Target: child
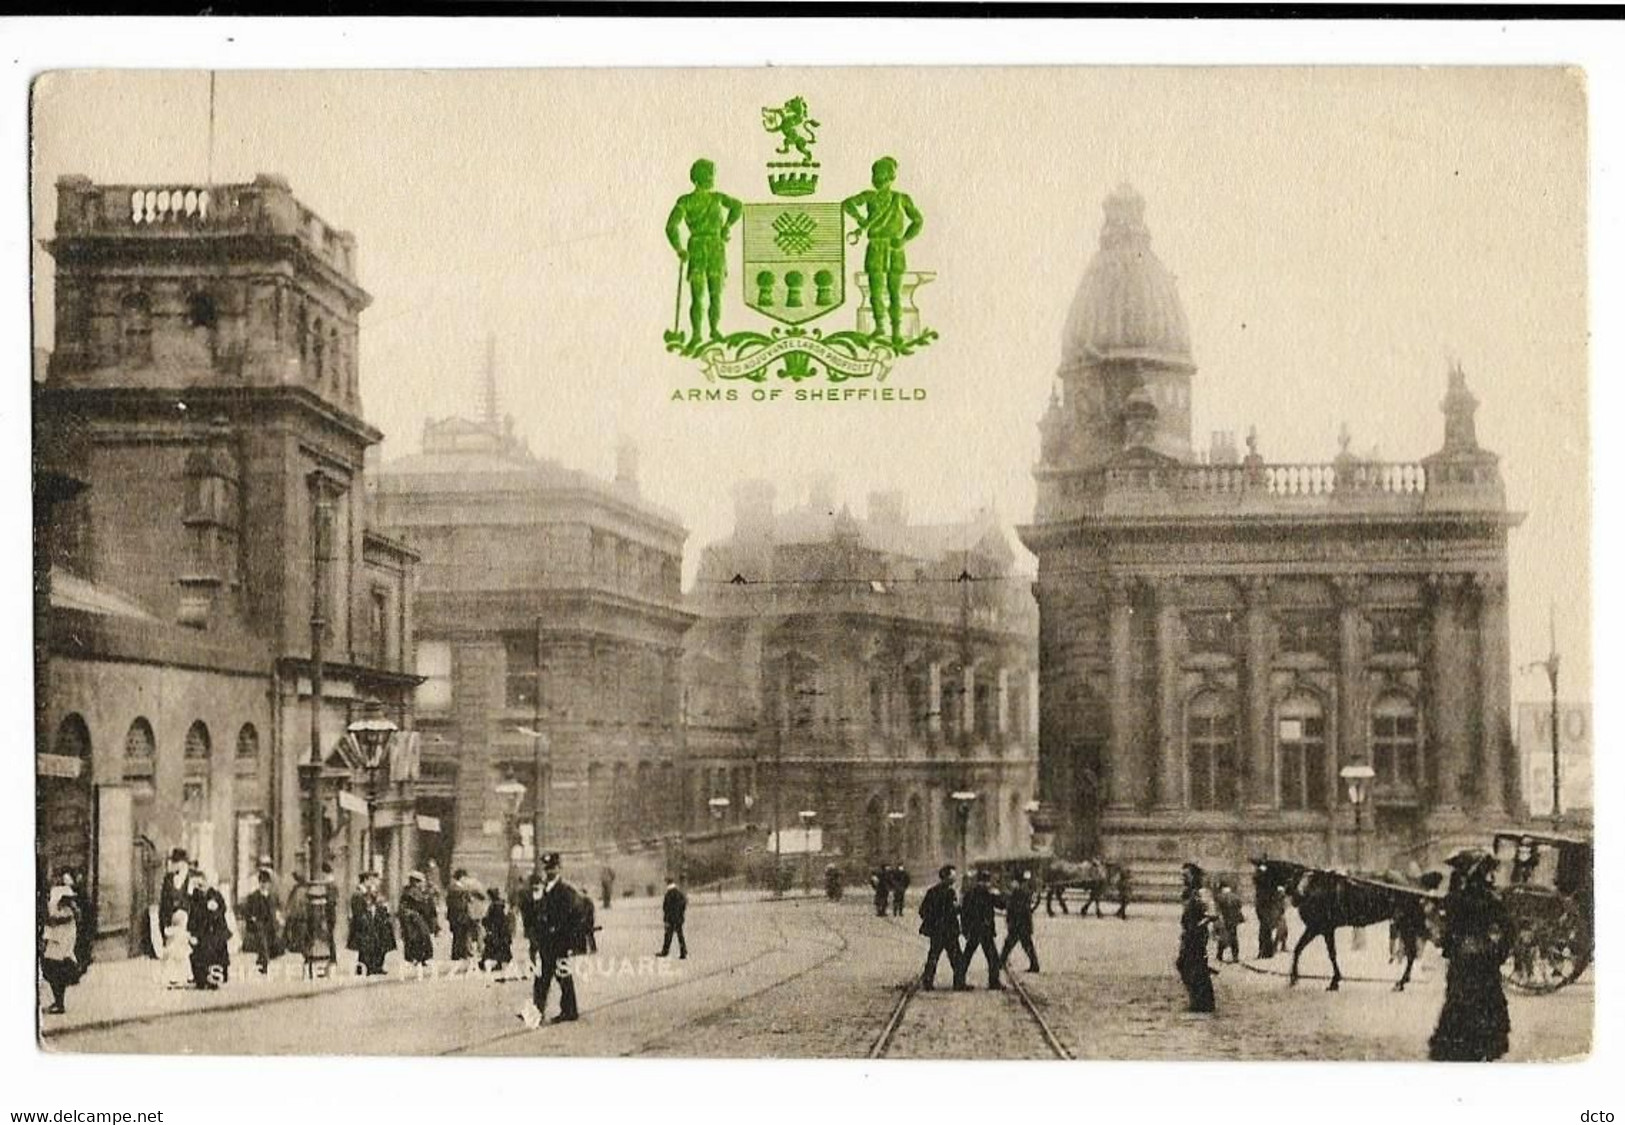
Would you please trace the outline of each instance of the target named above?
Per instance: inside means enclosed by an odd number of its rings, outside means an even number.
[[[188,911],[178,909],[172,916],[163,954],[165,983],[168,988],[186,987],[192,983],[193,973],[191,962],[192,950],[197,940],[188,932]]]

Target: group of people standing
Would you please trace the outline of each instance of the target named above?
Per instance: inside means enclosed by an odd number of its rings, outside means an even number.
[[[952,864],[939,869],[938,882],[926,891],[919,908],[920,934],[928,939],[928,951],[919,987],[934,990],[937,968],[946,953],[953,976],[953,988],[958,991],[969,990],[968,975],[972,960],[979,951],[987,966],[989,990],[1003,989],[999,973],[1018,944],[1027,957],[1029,973],[1040,971],[1033,936],[1033,918],[1039,896],[1030,872],[1025,872],[1004,892],[993,888],[990,871],[978,870],[961,897],[955,886],[958,871]],[[1006,917],[1006,937],[1002,950],[996,945],[996,916],[1001,909]]]
[[[879,865],[870,876],[875,911],[877,916],[884,917],[888,915],[900,917],[903,912],[906,892],[910,882],[910,877],[902,865]]]
[[[231,908],[215,877],[193,865],[186,850],[177,848],[170,853],[165,878],[160,889],[157,917],[158,932],[152,942],[164,965],[167,986],[217,990],[229,980],[231,939],[237,931]]]

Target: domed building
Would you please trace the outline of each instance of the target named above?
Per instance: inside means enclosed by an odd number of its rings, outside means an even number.
[[[1429,856],[1451,837],[1518,813],[1522,800],[1511,746],[1506,544],[1521,516],[1508,511],[1497,457],[1477,445],[1473,398],[1459,367],[1449,372],[1442,446],[1416,463],[1378,463],[1342,451],[1326,464],[1268,464],[1250,434],[1245,458],[1225,439],[1199,460],[1191,439],[1192,342],[1174,276],[1153,252],[1142,197],[1122,186],[1106,198],[1099,247],[1082,278],[1067,318],[1057,383],[1041,421],[1035,516],[1019,534],[1039,558],[1041,827],[1053,831],[1057,855],[1101,855],[1130,864],[1147,890],[1175,882],[1181,860],[1235,872],[1257,853],[1379,868]]]

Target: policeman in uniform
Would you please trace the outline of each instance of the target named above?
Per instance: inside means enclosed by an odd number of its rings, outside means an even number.
[[[542,856],[544,883],[534,896],[538,963],[533,985],[533,1001],[538,1016],[545,1016],[548,994],[554,979],[559,980],[561,1011],[551,1022],[556,1023],[570,1022],[579,1019],[575,986],[569,961],[578,944],[577,924],[580,914],[576,901],[577,892],[560,878],[560,857],[550,851]]]
[[[1031,873],[1024,871],[1019,880],[1006,896],[1006,937],[998,960],[1008,969],[1008,960],[1018,943],[1026,955],[1028,960],[1027,972],[1039,973],[1039,964],[1033,940],[1033,919],[1037,903],[1037,894],[1032,881]]]
[[[999,959],[995,936],[995,917],[997,909],[1004,906],[1004,898],[992,889],[990,872],[978,869],[973,884],[965,893],[961,909],[961,923],[965,938],[961,977],[967,976],[972,957],[980,949],[988,966],[988,988],[992,990],[1003,989],[999,976]]]

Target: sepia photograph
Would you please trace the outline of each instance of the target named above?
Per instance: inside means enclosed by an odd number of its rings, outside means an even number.
[[[33,77],[30,109],[36,1034],[46,1055],[501,1056],[722,1059],[1523,1062],[1545,1071],[1592,1055],[1596,1009],[1592,727],[1590,308],[1587,76],[1575,66],[1335,66],[428,69],[54,69]]]

